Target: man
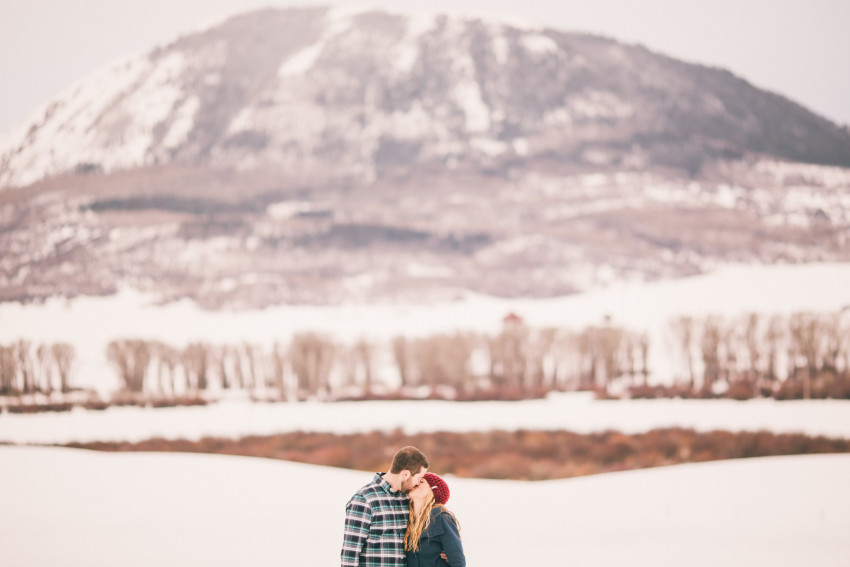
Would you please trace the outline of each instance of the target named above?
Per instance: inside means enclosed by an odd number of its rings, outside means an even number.
[[[347,503],[341,559],[341,567],[362,567],[366,566],[389,567],[407,567],[403,541],[409,514],[409,500],[407,493],[417,486],[430,465],[424,454],[415,447],[408,446],[399,450],[394,456],[389,473],[377,473],[372,481],[357,491]]]

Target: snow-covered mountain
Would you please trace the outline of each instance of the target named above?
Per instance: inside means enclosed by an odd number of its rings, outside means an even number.
[[[103,70],[45,106],[2,153],[2,186],[19,186],[74,169],[111,171],[154,164],[202,164],[253,169],[265,165],[295,175],[337,174],[372,181],[384,168],[418,163],[441,167],[447,162],[506,167],[512,161],[554,158],[594,163],[659,163],[699,170],[702,161],[718,156],[758,152],[798,161],[850,166],[850,134],[787,100],[759,90],[724,71],[686,64],[607,39],[550,30],[526,29],[492,21],[309,9],[253,12]]]
[[[191,296],[208,306],[255,306],[281,302],[329,302],[396,295],[450,295],[459,287],[506,296],[549,296],[579,291],[617,280],[666,278],[701,272],[727,262],[847,260],[850,133],[783,97],[760,90],[725,71],[685,63],[609,39],[482,19],[292,8],[248,13],[100,71],[50,102],[0,145],[0,300],[110,292],[125,284],[162,293],[164,298]]]

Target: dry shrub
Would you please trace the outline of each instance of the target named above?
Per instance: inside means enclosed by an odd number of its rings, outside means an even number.
[[[66,402],[50,402],[52,403],[30,404],[12,404],[6,407],[9,413],[22,414],[29,414],[45,412],[62,412],[69,411],[74,408],[74,404]]]
[[[183,396],[179,397],[160,397],[148,399],[144,404],[145,405],[152,408],[167,408],[180,407],[203,406],[208,405],[208,401],[198,396]]]
[[[758,396],[765,398],[770,398],[774,397],[775,391],[773,384],[760,384],[757,388]]]
[[[371,391],[358,395],[343,396],[334,399],[337,401],[347,402],[358,401],[396,401],[410,399],[412,398],[399,390],[383,393],[376,393]],[[432,393],[431,396],[435,399],[446,399]]]
[[[827,397],[835,399],[850,399],[850,380],[846,379],[842,380],[837,380],[827,388]]]
[[[664,391],[662,387],[658,386],[640,385],[636,386],[633,386],[628,389],[628,397],[632,399],[655,399],[663,396]]]
[[[681,430],[671,429],[665,430],[653,430],[643,435],[643,443],[651,452],[651,459],[644,455],[642,459],[648,463],[663,462],[669,462],[679,458],[682,451],[682,447],[688,445],[688,436],[682,434]]]
[[[35,404],[15,404],[7,406],[6,411],[13,414],[20,414],[35,413],[40,411]]]
[[[586,391],[592,391],[594,395],[594,399],[599,400],[617,400],[621,399],[621,396],[612,393],[607,390],[609,389],[597,387]]]
[[[457,395],[454,399],[457,401],[466,401],[470,402],[479,401],[518,401],[532,399],[541,399],[547,395],[552,390],[540,387],[534,388],[525,388],[517,386],[498,386],[500,387],[483,388],[467,391],[459,391]]]
[[[355,459],[350,448],[345,446],[335,445],[320,448],[311,453],[309,462],[320,465],[347,468],[353,468],[353,464],[355,463]]]
[[[108,408],[110,404],[102,400],[98,399],[91,399],[81,403],[82,407],[88,410],[97,411],[102,411]]]
[[[110,399],[110,404],[114,406],[144,406],[147,402],[141,394],[124,390],[124,391],[115,392]]]
[[[175,400],[177,406],[204,406],[208,405],[208,401],[198,396],[183,396],[185,397],[180,397]]]
[[[532,463],[531,459],[524,455],[516,453],[500,453],[491,456],[482,458],[478,463],[469,468],[470,476],[478,478],[504,479],[529,480],[531,475]]]
[[[756,389],[753,383],[748,380],[737,380],[731,383],[726,393],[726,397],[741,401],[752,399],[756,396]]]
[[[667,385],[641,385],[631,386],[627,392],[629,398],[634,399],[649,399],[672,398],[679,398],[688,399],[696,397],[695,392],[689,386],[680,384]]]
[[[608,467],[617,464],[625,464],[635,456],[638,451],[638,440],[634,437],[615,432],[606,432],[601,437],[601,443],[596,444],[596,450],[594,456],[594,460],[603,466]]]
[[[544,459],[540,460],[533,460],[530,465],[529,470],[529,476],[528,480],[546,480],[560,477],[560,463],[549,459]]]
[[[788,378],[780,384],[774,395],[775,400],[788,400],[803,399],[804,395],[804,386],[802,380],[794,378]]]

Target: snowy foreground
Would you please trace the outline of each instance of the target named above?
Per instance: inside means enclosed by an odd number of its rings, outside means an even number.
[[[197,440],[205,436],[233,438],[249,435],[263,435],[299,431],[350,433],[401,429],[408,433],[443,431],[472,431],[532,429],[567,430],[582,433],[617,430],[627,433],[639,433],[658,428],[675,427],[692,428],[697,430],[766,431],[850,438],[850,400],[781,401],[767,400],[736,401],[730,400],[596,400],[587,393],[552,394],[547,399],[516,402],[455,402],[425,401],[252,403],[248,401],[227,401],[203,407],[159,408],[112,407],[104,411],[75,410],[67,413],[18,414],[0,414],[0,441],[41,444],[99,441],[138,441],[156,437]]]
[[[0,498],[5,512],[0,517],[3,565],[21,566],[142,567],[227,566],[337,566],[345,501],[371,477],[370,473],[243,457],[155,453],[109,454],[58,448],[0,447]],[[677,466],[536,483],[449,478],[452,494],[449,504],[460,520],[469,565],[547,565],[680,567],[769,565],[773,567],[845,566],[850,555],[850,493],[845,486],[850,474],[850,454],[740,460]]]
[[[669,381],[674,375],[684,373],[669,326],[671,319],[683,315],[702,316],[710,314],[732,317],[751,312],[786,315],[794,312],[835,313],[850,305],[850,263],[759,266],[726,266],[706,275],[647,283],[619,284],[603,290],[549,299],[506,299],[461,292],[451,301],[412,303],[350,304],[335,306],[277,306],[262,310],[206,312],[189,299],[160,305],[156,299],[128,290],[110,297],[82,297],[71,300],[55,299],[39,304],[0,303],[0,344],[27,338],[36,343],[70,342],[78,355],[70,378],[77,387],[92,387],[107,395],[119,389],[118,376],[106,361],[106,345],[113,339],[138,338],[161,341],[180,348],[193,341],[206,341],[218,344],[238,344],[245,341],[268,347],[276,341],[287,343],[294,333],[306,331],[324,332],[341,342],[353,342],[360,338],[383,343],[398,335],[417,337],[456,331],[498,333],[504,316],[514,311],[532,327],[580,328],[601,323],[606,316],[616,325],[650,334],[649,366],[656,380]],[[388,354],[376,370],[379,379],[391,384],[397,380],[397,372]]]

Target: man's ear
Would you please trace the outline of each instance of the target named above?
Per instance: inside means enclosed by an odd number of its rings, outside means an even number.
[[[412,477],[412,473],[409,470],[405,469],[403,470],[402,470],[400,474],[402,481],[406,481],[408,479]]]

